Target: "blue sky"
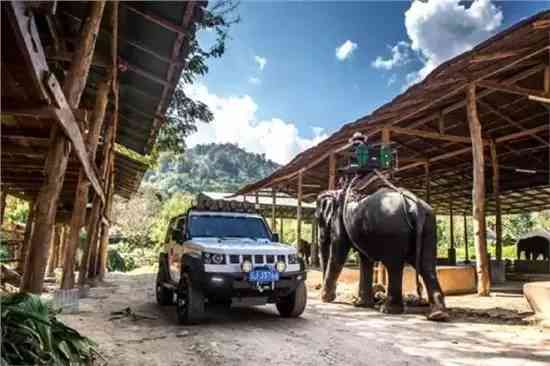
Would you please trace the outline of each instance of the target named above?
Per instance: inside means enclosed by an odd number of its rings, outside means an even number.
[[[300,151],[321,140],[344,124],[367,114],[375,108],[390,100],[410,84],[422,79],[429,71],[445,60],[468,49],[490,36],[524,18],[550,7],[549,2],[496,2],[487,0],[465,3],[454,0],[430,0],[427,4],[419,2],[241,2],[237,11],[242,21],[231,28],[226,52],[221,59],[209,61],[209,74],[189,88],[190,95],[206,102],[215,113],[215,122],[209,126],[199,125],[199,132],[189,138],[188,145],[210,142],[235,142],[250,151],[261,153],[280,163],[285,163]],[[204,32],[199,39],[206,43],[212,35]]]

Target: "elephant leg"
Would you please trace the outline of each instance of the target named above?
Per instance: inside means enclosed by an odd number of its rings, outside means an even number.
[[[333,240],[330,246],[330,256],[327,265],[326,271],[323,282],[323,287],[321,293],[321,302],[332,302],[336,297],[336,283],[346,261],[351,245],[349,241],[341,239],[337,241]]]
[[[366,256],[362,254],[359,254],[360,260],[360,277],[358,293],[358,300],[354,304],[354,306],[363,307],[374,307],[373,286],[373,272],[374,262]]]
[[[319,252],[321,261],[320,266],[321,264],[322,276],[323,280],[324,280],[327,269],[329,259],[330,255],[330,234],[329,230],[325,229],[319,229]]]
[[[444,298],[436,273],[435,266],[423,266],[421,271],[421,275],[424,281],[428,295],[428,299],[430,304],[430,310],[427,316],[428,320],[441,321],[448,320],[449,316],[446,309]]]
[[[385,303],[381,306],[380,311],[384,313],[391,314],[402,314],[404,311],[402,292],[403,271],[404,263],[394,263],[386,265],[389,274],[388,285],[388,296]]]

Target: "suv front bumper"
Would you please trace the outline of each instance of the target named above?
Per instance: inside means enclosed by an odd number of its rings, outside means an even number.
[[[306,280],[306,271],[298,271],[296,272],[285,272],[280,274],[280,279],[272,284],[268,283],[259,285],[257,283],[248,281],[246,274],[242,273],[225,273],[205,272],[202,277],[201,286],[204,294],[210,298],[220,300],[226,300],[235,297],[267,297],[269,302],[275,302],[278,298],[286,296],[295,290],[300,283]]]

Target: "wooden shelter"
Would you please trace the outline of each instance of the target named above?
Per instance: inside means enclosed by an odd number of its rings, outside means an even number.
[[[1,114],[1,184],[3,196],[7,193],[31,202],[30,235],[22,256],[26,259],[22,291],[41,292],[52,231],[56,221],[69,223],[68,247],[70,254],[65,254],[63,287],[69,288],[74,285],[74,254],[81,227],[86,223],[88,239],[80,269],[81,283],[86,277],[104,274],[112,195],[116,193],[128,198],[137,190],[147,166],[124,153],[120,146],[142,155],[150,152],[187,59],[189,42],[193,40],[197,22],[207,2],[32,2],[12,1],[2,3]]]
[[[440,65],[422,81],[368,115],[348,124],[319,144],[297,155],[292,161],[264,179],[243,187],[237,194],[250,194],[260,189],[275,188],[307,201],[313,201],[321,191],[334,188],[341,167],[347,162],[348,139],[357,131],[367,134],[370,145],[389,144],[398,156],[398,167],[392,172],[395,183],[412,191],[429,201],[437,213],[446,214],[471,213],[473,217],[478,271],[478,293],[488,294],[489,284],[485,234],[485,214],[494,214],[497,218],[497,254],[501,244],[500,215],[550,209],[549,133],[550,79],[550,12],[545,11],[514,25],[468,51]]]

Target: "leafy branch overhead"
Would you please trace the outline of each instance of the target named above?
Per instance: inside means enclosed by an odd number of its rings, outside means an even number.
[[[228,38],[228,31],[231,25],[240,21],[238,16],[233,16],[238,4],[231,0],[223,0],[216,3],[209,8],[203,10],[203,14],[195,25],[194,31],[203,30],[212,30],[215,34],[215,39],[212,45],[206,49],[201,46],[196,38],[196,32],[192,32],[195,36],[190,41],[187,61],[179,82],[166,112],[166,118],[157,138],[157,147],[159,151],[172,151],[181,154],[185,148],[185,138],[197,130],[196,122],[211,122],[214,117],[206,104],[188,97],[184,89],[186,84],[192,84],[197,77],[204,76],[208,71],[207,60],[211,58],[219,58],[224,54],[226,42]]]

